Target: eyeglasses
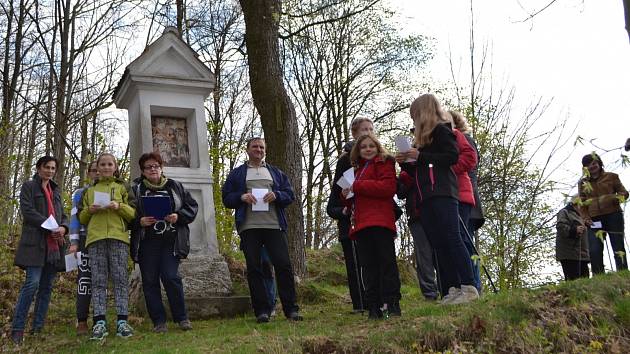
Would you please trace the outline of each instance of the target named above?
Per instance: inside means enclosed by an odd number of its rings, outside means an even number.
[[[159,165],[146,165],[148,166],[144,166],[144,170],[160,170],[161,168],[161,166]]]

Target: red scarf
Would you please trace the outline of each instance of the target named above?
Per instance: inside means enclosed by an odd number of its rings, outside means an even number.
[[[56,240],[52,237],[52,233],[48,232],[46,237],[47,251],[47,263],[53,263],[56,261],[61,259],[60,251],[60,247],[63,241],[61,240]],[[53,200],[53,192],[49,182],[43,190],[46,199],[48,211],[48,215],[55,217],[55,214]]]

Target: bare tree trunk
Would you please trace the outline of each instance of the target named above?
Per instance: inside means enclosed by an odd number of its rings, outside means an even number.
[[[624,9],[625,25],[626,31],[628,32],[629,38],[630,40],[630,0],[623,0]]]
[[[279,58],[278,29],[282,2],[278,0],[240,0],[244,16],[246,27],[245,39],[247,48],[250,80],[254,104],[260,114],[267,145],[267,161],[277,166],[287,174],[294,189],[296,200],[287,210],[289,223],[288,230],[289,252],[296,275],[305,275],[306,269],[304,243],[304,222],[301,208],[302,194],[302,156],[299,138],[299,132],[295,109],[288,95],[283,82],[283,74]]]

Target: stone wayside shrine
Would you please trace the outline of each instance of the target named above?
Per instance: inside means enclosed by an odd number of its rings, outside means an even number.
[[[128,109],[131,177],[136,179],[141,173],[137,161],[144,152],[159,151],[164,161],[164,175],[182,182],[199,204],[198,216],[190,226],[190,255],[180,266],[188,312],[191,319],[198,319],[218,315],[227,316],[250,311],[249,297],[232,297],[232,284],[226,262],[218,251],[215,223],[215,215],[212,188],[213,183],[209,162],[208,145],[204,101],[213,90],[215,82],[213,73],[198,59],[197,55],[179,36],[175,28],[167,27],[161,37],[145,48],[144,52],[128,66],[114,93],[114,100],[118,109]],[[145,308],[138,268],[131,276],[131,301],[141,309]],[[163,300],[167,306],[166,296],[163,291]]]

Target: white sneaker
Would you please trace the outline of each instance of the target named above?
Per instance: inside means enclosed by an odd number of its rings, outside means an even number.
[[[460,288],[452,287],[450,287],[447,295],[443,297],[440,303],[444,305],[449,304],[462,293]]]
[[[479,295],[477,290],[474,286],[470,285],[461,285],[460,295],[453,299],[449,304],[461,304],[470,302],[475,300],[479,298]]]

